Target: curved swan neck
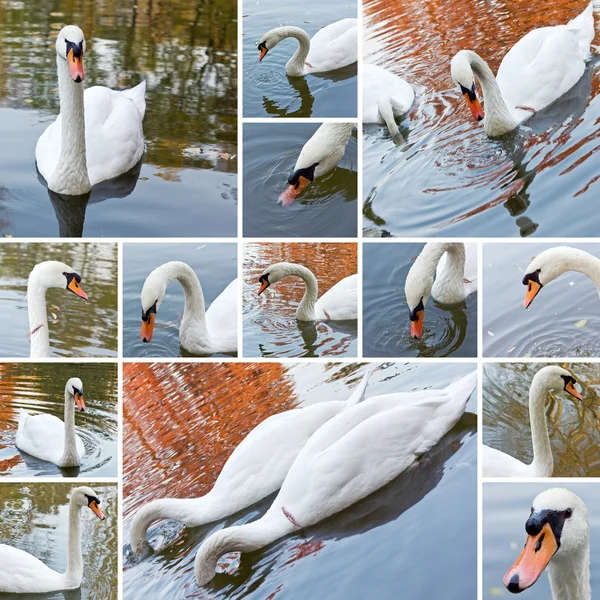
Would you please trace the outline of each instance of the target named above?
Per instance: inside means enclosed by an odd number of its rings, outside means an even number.
[[[545,405],[548,392],[548,387],[544,377],[535,375],[533,379],[529,393],[529,406],[531,430],[533,450],[533,461],[530,468],[540,476],[551,476],[553,471],[554,464],[551,446],[549,436],[545,411]]]
[[[70,501],[69,510],[68,550],[67,569],[64,575],[66,585],[78,587],[82,581],[83,575],[83,564],[81,544],[81,527],[80,518],[81,506],[76,503],[73,496]]]
[[[567,247],[562,249],[560,256],[556,260],[556,268],[560,274],[570,271],[579,272],[591,279],[600,295],[600,260],[594,256],[582,250]]]
[[[291,26],[286,27],[282,27],[280,34],[282,39],[284,38],[291,37],[298,40],[299,45],[295,53],[286,65],[286,73],[290,76],[303,76],[305,73],[305,62],[310,50],[310,39],[307,33],[302,28]]]
[[[41,282],[38,277],[38,273],[34,271],[30,276],[28,281],[27,292],[28,314],[29,320],[30,358],[45,358],[50,356],[48,324],[46,306],[46,292],[47,288]]]
[[[466,253],[464,243],[440,243],[430,242],[425,246],[413,265],[415,272],[419,273],[419,280],[431,281],[435,280],[432,290],[434,298],[441,303],[450,304],[461,302],[465,299],[465,271]],[[443,254],[447,254],[446,261],[442,269],[435,273]]]
[[[310,270],[302,265],[294,264],[289,264],[286,270],[286,276],[298,276],[303,280],[306,286],[305,292],[296,312],[296,318],[301,321],[311,321],[316,320],[315,306],[318,298],[318,283],[316,278]]]
[[[75,466],[79,464],[80,460],[77,450],[76,444],[75,421],[75,404],[73,396],[68,392],[68,384],[65,390],[64,425],[65,429],[64,452],[60,462],[62,466]]]
[[[563,599],[591,600],[590,567],[589,538],[585,540],[584,546],[580,551],[572,552],[564,556],[556,555],[551,561],[548,567],[548,575],[550,582],[553,598],[562,600]]]

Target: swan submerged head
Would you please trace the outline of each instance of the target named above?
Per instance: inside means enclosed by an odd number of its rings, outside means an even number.
[[[166,277],[165,272],[169,270],[174,263],[170,262],[160,266],[155,269],[149,274],[144,283],[141,294],[142,314],[142,324],[140,336],[141,340],[147,343],[151,341],[157,312],[164,298],[169,280]]]
[[[83,385],[82,381],[78,378],[70,378],[67,383],[67,390],[69,394],[75,401],[77,409],[81,412],[85,412],[86,408],[83,395]]]
[[[477,96],[475,80],[472,68],[469,61],[469,56],[468,52],[463,50],[456,54],[451,61],[451,74],[454,81],[459,87],[471,111],[473,118],[478,121],[483,120],[484,116],[483,110]]]
[[[56,42],[56,48],[57,56],[67,61],[69,68],[71,78],[75,83],[79,83],[84,80],[83,57],[86,48],[86,44],[83,32],[80,28],[74,25],[70,25],[63,28],[59,33]]]
[[[71,502],[80,507],[88,507],[100,520],[105,520],[105,516],[99,506],[101,502],[94,490],[86,486],[80,486],[82,487],[74,488],[71,492]]]
[[[412,338],[417,339],[421,338],[423,334],[424,310],[430,296],[434,282],[434,275],[428,272],[418,269],[411,268],[407,276],[405,283],[405,296],[409,311],[409,316],[411,324],[410,334]]]
[[[29,278],[30,283],[39,285],[44,289],[56,288],[61,289],[67,289],[87,301],[88,297],[80,285],[81,279],[80,275],[75,272],[73,268],[66,264],[56,261],[44,261],[36,265],[30,273]]]

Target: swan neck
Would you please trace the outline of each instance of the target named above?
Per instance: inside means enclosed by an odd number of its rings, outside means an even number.
[[[310,50],[310,39],[308,35],[303,29],[296,27],[288,27],[283,28],[282,35],[283,38],[292,37],[298,40],[298,48],[292,57],[288,62],[286,66],[286,73],[290,76],[303,76],[305,72],[306,59]]]
[[[316,278],[312,272],[307,268],[301,265],[291,265],[288,269],[287,275],[294,275],[300,277],[304,282],[306,287],[305,292],[296,312],[296,318],[301,321],[311,321],[316,320],[315,306],[318,298],[318,283]]]
[[[69,507],[68,553],[67,569],[64,575],[67,585],[72,585],[79,586],[83,576],[83,564],[81,544],[81,526],[80,517],[81,507],[75,502],[72,496]]]
[[[75,426],[75,404],[73,396],[69,392],[66,386],[65,391],[64,424],[65,430],[64,451],[63,456],[60,462],[62,466],[74,466],[79,464],[80,458],[77,452]]]
[[[551,476],[554,468],[552,451],[549,437],[545,407],[546,399],[548,392],[548,387],[545,381],[534,378],[530,387],[529,398],[529,405],[531,430],[533,450],[533,461],[531,467],[534,472],[540,476]]]
[[[552,593],[552,597],[561,600],[591,600],[590,563],[589,538],[584,541],[583,548],[578,551],[572,552],[564,556],[557,555],[551,561],[548,568],[548,572]]]
[[[570,271],[578,272],[588,277],[594,284],[600,295],[600,260],[594,256],[580,250],[569,248],[565,254],[563,260],[558,264],[561,274]]]
[[[432,292],[435,299],[444,304],[450,304],[462,302],[465,298],[465,269],[466,255],[464,243],[437,243],[433,242],[426,245],[412,267],[419,276],[420,281],[434,282]],[[445,253],[446,260],[442,269],[438,270],[438,264]]]
[[[27,289],[27,295],[29,326],[30,348],[30,357],[35,358],[44,358],[50,356],[49,341],[49,335],[46,305],[46,288],[39,280],[35,271],[29,278]]]

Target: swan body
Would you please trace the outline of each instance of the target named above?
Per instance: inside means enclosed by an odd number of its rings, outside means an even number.
[[[237,279],[233,280],[206,310],[202,288],[198,278],[192,268],[184,262],[172,261],[158,267],[147,276],[141,293],[142,319],[141,338],[143,342],[151,342],[156,314],[164,298],[167,287],[171,281],[176,280],[183,286],[185,298],[185,305],[180,330],[180,341],[183,348],[194,354],[207,354],[237,352]]]
[[[86,194],[95,184],[118,176],[132,169],[140,160],[144,152],[144,143],[142,123],[145,112],[145,81],[131,89],[119,92],[100,86],[95,86],[83,91],[83,58],[85,51],[85,40],[82,30],[75,26],[67,26],[60,31],[56,43],[58,80],[61,112],[54,122],[49,125],[37,142],[35,155],[38,168],[51,190],[59,194],[72,195]]]
[[[82,440],[75,432],[75,426],[74,413],[76,404],[79,411],[84,412],[86,407],[83,398],[83,385],[80,379],[72,378],[67,381],[65,388],[65,399],[64,422],[53,415],[41,414],[33,416],[21,409],[18,428],[16,436],[16,445],[20,450],[38,458],[55,464],[60,467],[72,467],[81,465],[81,459],[85,454],[85,448]]]
[[[452,243],[439,243],[431,242],[426,244],[410,269],[405,282],[405,294],[411,322],[411,336],[415,338],[422,338],[425,306],[430,296],[442,304],[451,305],[461,303],[472,293],[477,291],[477,248],[475,244]]]
[[[552,488],[541,493],[535,498],[525,527],[527,534],[525,547],[513,565],[504,576],[504,584],[511,593],[519,593],[532,586],[546,567],[553,600],[591,600],[589,530],[587,507],[577,495],[564,488]]]
[[[261,285],[258,291],[259,295],[271,285],[288,276],[298,276],[306,283],[306,291],[297,309],[296,318],[300,321],[335,320],[356,320],[358,310],[357,301],[358,275],[348,276],[337,283],[318,299],[318,282],[313,273],[305,266],[292,263],[276,263],[265,270],[259,279]]]
[[[102,521],[105,517],[99,507],[100,501],[93,490],[88,487],[82,486],[72,490],[70,499],[69,512],[68,553],[67,569],[65,573],[59,573],[51,569],[33,555],[12,546],[0,544],[0,593],[21,593],[34,594],[76,589],[80,587],[83,576],[83,560],[81,546],[81,533],[80,518],[81,508],[88,506]]]
[[[218,559],[227,552],[236,551],[246,552],[256,550],[288,534],[316,523],[348,507],[384,486],[413,464],[416,460],[430,449],[453,427],[463,414],[468,400],[476,385],[476,371],[459,379],[443,390],[425,390],[417,392],[390,394],[373,397],[348,409],[326,422],[308,441],[297,457],[272,505],[262,518],[248,524],[226,528],[208,537],[200,547],[195,560],[195,572],[198,585],[204,586],[213,578]]]
[[[203,497],[191,499],[161,499],[146,504],[134,516],[130,532],[131,548],[138,553],[144,545],[147,530],[152,522],[161,519],[175,519],[190,527],[195,527],[221,519],[253,504],[278,490],[298,454],[308,440],[318,428],[334,416],[363,400],[369,375],[369,371],[347,401],[332,400],[286,411],[270,416],[253,429],[234,450],[224,466],[211,491]]]
[[[554,463],[545,412],[545,404],[548,393],[553,390],[564,390],[581,401],[582,397],[575,387],[575,380],[569,371],[557,366],[548,366],[539,370],[535,375],[530,386],[529,397],[529,406],[531,430],[533,449],[533,461],[529,465],[505,453],[486,445],[482,445],[483,473],[485,477],[549,477],[553,475]]]
[[[286,65],[286,74],[291,77],[299,77],[307,74],[327,72],[342,68],[357,62],[358,24],[357,19],[347,18],[335,22],[321,29],[310,39],[308,35],[303,29],[293,26],[277,27],[267,32],[261,39],[258,46],[260,52],[259,61],[263,60],[267,53],[283,40],[290,37],[298,40],[298,49]]]
[[[485,132],[492,137],[504,135],[563,95],[574,86],[584,73],[586,63],[591,57],[591,44],[595,34],[594,21],[594,11],[600,9],[600,0],[593,0],[580,15],[564,25],[534,29],[528,33],[512,47],[502,60],[496,78],[485,62],[476,53],[469,50],[462,50],[451,60],[451,76],[460,87],[476,119],[481,120],[484,115],[477,99],[474,76],[479,79],[485,102]]]
[[[46,304],[46,291],[51,288],[67,289],[87,301],[88,297],[80,286],[81,278],[69,265],[56,261],[46,261],[37,264],[32,270],[29,276],[27,289],[30,347],[30,358],[45,358],[50,356],[49,333]]]

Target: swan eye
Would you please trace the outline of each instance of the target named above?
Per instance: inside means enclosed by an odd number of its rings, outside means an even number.
[[[477,99],[475,84],[473,81],[473,85],[470,89],[465,87],[461,84],[459,84],[461,89],[462,94],[466,96],[468,95],[470,101],[473,102]]]
[[[142,321],[144,322],[148,322],[152,314],[156,314],[157,312],[157,306],[158,298],[153,305],[146,311],[144,312],[142,309]]]
[[[573,512],[572,509],[568,508],[564,513],[566,519],[567,517],[567,519],[571,517]]]

